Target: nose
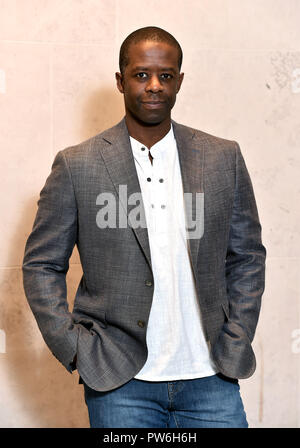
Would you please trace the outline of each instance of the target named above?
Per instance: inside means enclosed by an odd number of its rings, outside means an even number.
[[[151,76],[148,83],[146,87],[146,91],[150,91],[151,92],[156,93],[163,90],[162,84],[160,80],[157,76]]]

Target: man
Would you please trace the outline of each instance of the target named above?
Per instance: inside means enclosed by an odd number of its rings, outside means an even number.
[[[171,120],[171,112],[184,77],[181,72],[182,52],[179,44],[172,35],[157,27],[146,27],[131,33],[120,48],[120,72],[116,73],[117,87],[124,97],[126,115],[120,123],[83,143],[59,152],[40,197],[38,210],[33,229],[27,242],[23,266],[25,292],[46,343],[57,358],[70,373],[76,367],[84,386],[91,427],[248,427],[237,380],[251,376],[255,369],[255,357],[251,347],[257,323],[264,286],[265,249],[261,241],[261,230],[251,183],[238,143],[215,137],[179,124]],[[68,312],[65,277],[68,270],[68,262],[75,244],[77,244],[83,270],[72,313]]]

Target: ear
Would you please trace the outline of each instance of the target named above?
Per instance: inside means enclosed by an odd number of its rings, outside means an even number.
[[[123,94],[124,93],[123,82],[123,77],[121,73],[120,72],[116,72],[115,75],[116,80],[117,84],[117,87],[120,92],[121,93]]]
[[[184,77],[184,73],[180,73],[179,78],[177,85],[177,88],[176,93],[178,93],[181,87],[182,82]]]

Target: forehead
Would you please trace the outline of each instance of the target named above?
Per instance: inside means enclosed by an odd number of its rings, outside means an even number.
[[[135,44],[130,45],[128,52],[129,64],[130,68],[136,65],[164,65],[167,63],[175,68],[178,68],[178,52],[177,48],[167,43],[163,42],[143,41]]]

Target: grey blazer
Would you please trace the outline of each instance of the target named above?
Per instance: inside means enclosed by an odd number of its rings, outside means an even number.
[[[131,149],[125,118],[117,125],[76,146],[59,151],[55,158],[51,172],[41,192],[33,228],[26,245],[23,266],[24,289],[30,306],[46,343],[58,360],[72,373],[72,359],[77,355],[77,369],[81,378],[93,389],[103,391],[114,389],[133,378],[143,366],[147,358],[146,331],[154,290],[154,283],[147,229],[142,227],[110,228],[99,228],[96,223],[96,216],[99,210],[96,199],[101,192],[110,192],[118,199],[119,185],[127,185],[127,195],[141,191]],[[189,240],[192,264],[206,339],[214,362],[221,373],[232,378],[246,378],[252,375],[257,364],[251,345],[257,324],[264,287],[265,260],[266,252],[261,240],[261,229],[251,182],[239,147],[236,142],[218,138],[172,121],[175,137],[177,142],[184,192],[204,194],[204,231],[201,237]],[[69,267],[69,259],[76,243],[79,252],[83,273],[76,295],[72,312],[67,307],[66,275]]]

